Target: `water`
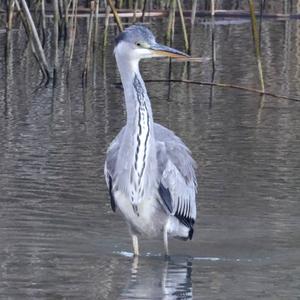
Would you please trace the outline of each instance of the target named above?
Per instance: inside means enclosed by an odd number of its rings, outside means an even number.
[[[69,87],[59,77],[56,88],[37,88],[40,79],[35,62],[28,50],[24,52],[25,41],[23,32],[14,29],[12,49],[5,60],[4,48],[0,46],[0,140],[0,188],[0,299],[267,299],[300,299],[300,205],[299,201],[300,187],[300,103],[266,97],[242,91],[182,84],[171,84],[171,91],[166,83],[147,83],[152,102],[155,120],[174,130],[189,146],[198,165],[199,192],[198,197],[198,216],[193,242],[171,241],[171,259],[167,262],[163,256],[162,240],[141,240],[141,257],[137,260],[132,258],[131,240],[123,220],[111,211],[103,173],[106,148],[124,123],[124,112],[118,74],[111,51],[114,28],[110,30],[110,40],[105,62],[98,56],[94,75],[90,76],[87,90],[82,88],[81,83],[86,28],[84,19],[79,25],[79,37],[74,56],[74,66]],[[263,22],[262,33],[263,37],[262,50],[267,89],[276,93],[299,97],[299,53],[300,29],[298,21],[280,22]],[[215,81],[258,87],[258,77],[248,22],[219,22],[216,26],[217,63]],[[173,79],[188,75],[194,80],[211,81],[211,67],[209,63],[202,64],[194,63],[188,72],[183,63],[173,63],[172,68]],[[209,24],[198,20],[193,39],[193,56],[211,56]],[[144,79],[167,79],[169,65],[165,59],[142,63]],[[151,27],[162,42],[161,21],[157,20]],[[46,51],[48,57],[52,57],[51,32],[48,32]],[[182,49],[182,38],[179,28],[175,38],[175,47]],[[5,45],[5,33],[0,31],[0,45]]]

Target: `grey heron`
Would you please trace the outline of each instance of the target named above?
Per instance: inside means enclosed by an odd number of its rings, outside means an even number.
[[[139,255],[138,236],[143,236],[152,238],[163,235],[165,252],[168,256],[168,235],[185,240],[192,239],[193,233],[193,227],[196,217],[196,193],[197,185],[195,173],[195,163],[187,146],[170,130],[154,122],[152,113],[151,104],[145,85],[139,70],[139,63],[140,59],[155,57],[189,58],[188,55],[177,50],[157,43],[153,34],[148,28],[140,25],[132,25],[117,36],[114,52],[120,74],[125,96],[126,111],[127,119],[126,124],[112,142],[107,151],[104,172],[111,199],[111,206],[113,211],[119,210],[128,224],[133,244],[134,255]]]

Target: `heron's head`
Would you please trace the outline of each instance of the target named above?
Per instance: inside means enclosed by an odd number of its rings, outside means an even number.
[[[157,43],[153,34],[147,27],[140,25],[132,25],[124,30],[116,39],[115,54],[125,59],[134,60],[139,60],[144,58],[159,57],[184,58],[190,57],[188,55],[175,49]]]

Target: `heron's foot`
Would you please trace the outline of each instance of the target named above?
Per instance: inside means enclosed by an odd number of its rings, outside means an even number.
[[[164,260],[167,261],[171,261],[171,256],[169,254],[165,254],[164,256]]]
[[[132,239],[133,245],[134,255],[135,257],[139,256],[139,250],[138,239],[137,235],[132,234]]]

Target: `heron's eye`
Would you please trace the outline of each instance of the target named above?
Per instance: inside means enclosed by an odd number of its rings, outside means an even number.
[[[136,42],[136,46],[147,49],[150,47],[148,43],[147,42],[139,41],[140,42]]]

